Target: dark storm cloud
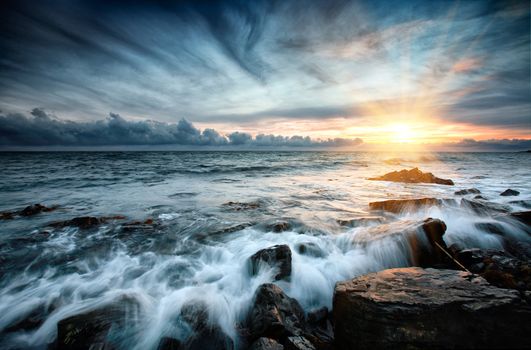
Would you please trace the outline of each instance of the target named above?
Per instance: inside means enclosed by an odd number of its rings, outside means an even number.
[[[516,151],[531,150],[531,140],[527,139],[501,139],[483,140],[479,141],[472,139],[464,139],[460,141],[453,143],[445,143],[438,146],[444,149],[450,149],[456,151]]]
[[[102,146],[125,145],[172,145],[195,146],[237,146],[260,147],[340,147],[355,146],[362,143],[362,139],[339,139],[313,140],[308,137],[296,136],[257,135],[254,139],[250,134],[239,132],[234,132],[226,136],[219,133],[214,129],[208,128],[201,131],[185,119],[181,119],[178,123],[166,123],[148,120],[142,121],[129,121],[114,113],[110,113],[108,119],[88,122],[78,122],[63,120],[47,113],[43,109],[36,108],[31,111],[31,118],[21,114],[0,114],[0,146]]]

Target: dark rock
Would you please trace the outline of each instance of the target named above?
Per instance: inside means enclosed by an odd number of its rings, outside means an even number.
[[[261,264],[265,264],[274,267],[278,267],[279,271],[275,276],[275,280],[287,278],[291,277],[291,267],[292,255],[289,246],[285,245],[276,245],[274,246],[260,250],[250,257],[251,275],[256,275],[260,269]]]
[[[316,257],[324,257],[328,254],[315,243],[311,242],[305,242],[303,243],[298,243],[296,246],[297,251],[299,254],[311,256]]]
[[[323,307],[316,310],[309,312],[307,316],[307,320],[308,326],[307,330],[304,334],[304,337],[310,341],[317,349],[322,350],[328,350],[333,349],[334,336],[333,332],[333,328],[331,323],[329,319],[329,313],[327,307]]]
[[[515,190],[509,189],[505,190],[504,192],[500,193],[500,196],[517,196],[521,193],[520,192]]]
[[[234,348],[233,340],[223,332],[219,326],[210,324],[209,319],[207,306],[203,302],[191,301],[182,306],[181,311],[181,318],[188,323],[193,331],[192,335],[186,340],[182,346],[183,349],[227,350],[230,350]]]
[[[464,208],[469,209],[479,214],[506,213],[510,211],[510,208],[506,206],[497,203],[484,201],[475,200],[471,200],[464,198],[461,201],[461,207]]]
[[[384,222],[386,218],[375,216],[373,217],[369,217],[357,218],[342,220],[337,220],[337,223],[341,226],[356,227],[365,226],[369,226],[375,224],[380,224]]]
[[[252,210],[260,208],[260,203],[256,202],[234,202],[230,201],[225,203],[222,205],[229,208],[232,210],[237,211],[248,210]]]
[[[0,220],[10,220],[14,219],[14,213],[10,212],[3,212],[1,213],[0,214]]]
[[[312,343],[307,339],[301,336],[290,336],[292,337],[287,337],[287,338],[284,345],[286,350],[316,350],[316,349]]]
[[[523,211],[521,212],[515,212],[508,214],[513,218],[514,218],[526,224],[526,225],[531,226],[531,211]]]
[[[284,346],[280,344],[276,341],[272,339],[264,337],[262,337],[257,340],[250,346],[249,350],[284,350]]]
[[[478,229],[487,233],[500,235],[504,236],[506,232],[502,224],[495,222],[483,222],[479,223],[475,223],[474,226]]]
[[[169,337],[163,337],[160,341],[157,350],[177,350],[181,349],[181,342],[177,339]]]
[[[531,200],[517,200],[515,201],[510,201],[509,204],[520,206],[527,209],[531,209]]]
[[[321,308],[314,310],[313,310],[307,314],[307,319],[310,324],[318,324],[324,321],[328,318],[328,308],[326,307],[321,307]]]
[[[375,202],[370,202],[368,207],[372,210],[381,210],[390,212],[394,213],[398,213],[408,211],[415,211],[419,209],[424,207],[439,206],[443,203],[443,199],[429,198],[421,198],[419,199],[414,199],[390,200]]]
[[[477,195],[472,198],[482,200],[487,200],[486,198],[480,195]]]
[[[411,254],[409,263],[414,266],[431,267],[438,265],[447,265],[447,258],[442,249],[447,249],[446,245],[442,237],[446,230],[446,226],[444,222],[438,219],[429,218],[420,222],[406,221],[396,222],[373,227],[358,233],[354,238],[354,242],[363,245],[370,245],[373,241],[377,241],[391,237],[402,237],[405,245],[409,246]]]
[[[305,327],[305,321],[304,312],[302,308],[296,300],[287,296],[279,287],[273,284],[264,284],[258,287],[254,297],[254,301],[247,318],[248,327],[250,332],[251,338],[266,337],[272,338],[277,340],[284,339],[289,336],[297,335],[301,335]]]
[[[291,225],[289,222],[285,221],[278,221],[268,226],[268,230],[273,232],[278,233],[290,230],[291,229]]]
[[[396,182],[413,183],[433,183],[445,185],[454,185],[453,181],[448,179],[442,179],[435,176],[431,173],[424,173],[417,168],[409,170],[403,169],[405,170],[391,172],[379,177],[369,178],[369,180],[388,181]]]
[[[438,348],[443,349],[458,348],[526,348],[531,342],[531,308],[522,299],[517,291],[495,287],[489,284],[483,278],[461,271],[412,268],[402,268],[381,271],[336,284],[333,305],[335,343],[338,349],[411,349]]]
[[[477,194],[481,193],[480,190],[479,190],[475,188],[471,188],[469,189],[465,189],[454,192],[455,195],[462,195],[473,194]]]
[[[23,217],[32,216],[38,214],[42,212],[50,212],[58,208],[56,207],[47,207],[43,205],[39,204],[35,204],[26,207],[18,213]]]
[[[57,327],[57,333],[56,346],[57,350],[68,349],[112,349],[113,345],[108,338],[108,334],[111,328],[123,328],[127,312],[132,309],[137,310],[138,306],[131,298],[124,297],[111,304],[101,308],[64,319],[58,322]]]

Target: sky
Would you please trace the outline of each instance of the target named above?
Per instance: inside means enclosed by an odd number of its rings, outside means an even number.
[[[0,146],[55,146],[155,145],[339,147],[354,148],[376,146],[454,147],[458,149],[531,149],[530,1],[471,0],[453,1],[348,1],[341,0],[305,1],[181,1],[57,0],[53,1],[3,0],[0,7]]]

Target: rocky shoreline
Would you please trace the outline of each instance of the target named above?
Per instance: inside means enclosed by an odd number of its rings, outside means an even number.
[[[305,349],[373,349],[396,348],[400,349],[447,348],[525,348],[531,344],[531,244],[514,239],[495,223],[484,223],[483,230],[502,237],[504,250],[467,249],[454,245],[448,247],[443,239],[447,226],[441,219],[427,218],[420,221],[389,225],[379,212],[397,213],[450,203],[480,214],[488,213],[504,220],[515,221],[531,234],[531,211],[510,212],[501,205],[479,198],[468,199],[413,198],[369,203],[369,208],[376,214],[366,219],[338,220],[340,226],[372,225],[364,232],[356,237],[352,244],[369,246],[375,241],[388,238],[399,240],[410,253],[409,267],[397,267],[338,282],[335,286],[332,309],[322,308],[305,312],[297,300],[288,296],[277,283],[264,283],[257,288],[246,316],[236,327],[238,335],[236,340],[210,321],[207,306],[199,302],[189,302],[181,307],[180,317],[190,329],[188,338],[182,339],[163,337],[158,346],[158,350],[177,349],[251,349],[258,350]],[[110,333],[123,328],[126,315],[138,313],[141,307],[133,298],[121,297],[111,303],[61,320],[57,323],[57,338],[47,349],[116,349]],[[272,280],[290,283],[292,271],[292,249],[303,255],[320,256],[319,247],[307,242],[291,248],[287,245],[275,245],[258,251],[248,258],[248,272],[250,276],[257,275],[261,269],[276,269]],[[75,227],[81,230],[89,230],[107,222],[122,221],[123,230],[143,230],[158,225],[154,220],[127,222],[123,216],[105,217],[80,217],[48,224],[52,228]],[[49,212],[58,208],[36,204],[17,211],[0,213],[0,219],[8,220]],[[50,310],[40,310],[5,331],[34,328]],[[393,176],[407,177],[407,182],[417,182],[412,175],[438,183],[442,180],[416,170],[411,173],[397,173]],[[236,211],[256,209],[260,204],[229,202],[225,206]],[[282,221],[271,225],[270,230],[279,234],[290,229],[290,223]],[[475,188],[455,192],[459,196],[480,194]],[[500,195],[518,195],[517,191],[507,190]],[[447,179],[441,184],[450,185]]]

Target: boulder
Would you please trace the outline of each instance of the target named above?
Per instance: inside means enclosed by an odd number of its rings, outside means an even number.
[[[531,342],[531,308],[522,299],[517,291],[493,286],[482,278],[466,272],[451,270],[424,269],[413,267],[386,270],[337,283],[334,291],[333,310],[335,344],[338,349],[415,349],[436,348],[440,349],[461,348],[526,348]]]
[[[280,344],[276,341],[272,339],[264,337],[261,337],[252,344],[249,348],[249,350],[284,350],[284,346]]]
[[[473,194],[477,194],[481,193],[481,191],[475,188],[471,188],[469,189],[465,189],[459,190],[453,193],[456,195],[462,195]]]
[[[363,245],[373,244],[385,239],[389,239],[396,241],[397,238],[402,240],[404,245],[408,247],[410,251],[410,259],[409,264],[413,266],[432,267],[436,265],[447,264],[447,257],[442,249],[447,249],[446,245],[442,237],[446,230],[446,225],[442,220],[429,218],[421,222],[407,221],[403,221],[390,224],[386,224],[370,228],[355,235],[353,239],[355,243]]]
[[[369,208],[372,210],[381,210],[394,213],[398,213],[412,211],[416,211],[422,208],[442,205],[446,201],[442,199],[432,198],[420,198],[418,199],[406,199],[390,200],[374,202],[369,202]]]
[[[277,286],[273,284],[264,284],[259,286],[255,294],[253,303],[248,315],[247,320],[248,328],[252,339],[263,337],[273,338],[282,342],[289,336],[302,335],[305,328],[305,318],[303,309],[295,299],[289,297]]]
[[[433,183],[445,185],[454,185],[453,181],[449,179],[442,179],[435,176],[431,173],[424,173],[417,168],[409,170],[405,169],[398,171],[391,172],[379,177],[370,178],[367,180],[390,181],[394,182],[415,183]]]
[[[134,311],[138,311],[138,304],[128,297],[123,297],[108,305],[85,313],[72,316],[58,322],[57,327],[56,350],[69,349],[110,349],[114,346],[108,335],[111,328],[123,328],[127,313]]]
[[[509,189],[508,189],[499,194],[501,195],[499,196],[517,196],[521,193],[520,192],[515,190]]]
[[[278,267],[278,272],[273,279],[277,280],[284,279],[291,277],[291,269],[292,255],[289,246],[285,245],[277,245],[261,250],[250,257],[250,265],[251,275],[255,275],[259,272],[261,265],[267,265],[271,267]]]

